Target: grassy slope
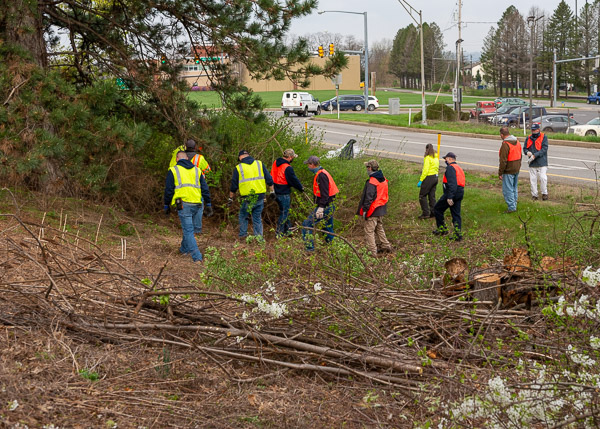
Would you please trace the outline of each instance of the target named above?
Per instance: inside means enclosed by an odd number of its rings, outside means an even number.
[[[433,406],[428,416],[421,406],[419,415],[413,413],[417,403],[430,404],[427,394],[418,394],[408,403],[399,402],[388,386],[356,384],[350,379],[315,376],[299,371],[281,372],[275,378],[264,374],[275,369],[233,360],[225,365],[234,375],[250,379],[245,384],[228,379],[205,354],[188,348],[102,342],[89,334],[85,339],[55,326],[51,328],[60,343],[37,326],[25,327],[5,327],[2,337],[7,344],[0,358],[0,384],[5,385],[4,403],[18,399],[19,407],[7,415],[8,423],[25,422],[32,428],[51,423],[64,427],[116,427],[137,427],[142,423],[149,428],[156,421],[162,427],[193,427],[200,415],[204,425],[212,427],[371,427],[375,421],[386,421],[388,427],[406,427],[405,413],[412,420],[438,419],[440,411]],[[121,253],[121,237],[128,240],[128,257],[118,262],[132,272],[142,271],[151,280],[168,260],[160,279],[166,287],[200,288],[227,293],[255,292],[268,281],[275,281],[279,290],[310,287],[316,281],[344,283],[332,274],[339,270],[349,284],[354,284],[362,266],[336,242],[330,250],[320,246],[312,257],[306,257],[297,233],[293,240],[275,240],[272,231],[276,213],[273,202],[268,204],[264,215],[267,246],[237,243],[237,212],[224,210],[222,201],[214,201],[216,216],[205,220],[203,234],[197,238],[207,260],[201,265],[190,264],[189,259],[177,253],[181,236],[179,222],[174,214],[169,219],[160,214],[126,214],[117,209],[74,199],[48,199],[44,196],[16,191],[15,199],[7,192],[0,193],[0,211],[15,214],[38,225],[44,217],[44,223],[72,233],[66,243],[73,241],[76,232],[81,246],[89,248],[83,238],[93,241],[99,231],[98,245],[118,258]],[[430,290],[430,279],[442,271],[445,260],[462,255],[473,265],[502,258],[510,247],[524,244],[525,228],[518,216],[500,214],[505,208],[498,181],[493,176],[468,173],[463,212],[466,241],[457,244],[431,235],[432,221],[418,221],[418,164],[384,159],[380,164],[390,183],[389,215],[385,219],[385,229],[397,252],[387,258],[367,260],[371,267],[390,288],[397,288],[414,278],[413,287]],[[572,203],[593,201],[591,191],[549,184],[551,201],[533,203],[528,199],[527,182],[521,181],[519,214],[526,223],[533,254],[581,256],[581,263],[599,264],[586,230],[582,240],[566,241],[564,232],[572,228]],[[347,161],[323,160],[324,166],[332,173],[341,191],[337,202],[336,231],[356,246],[362,247],[363,221],[353,216],[366,175],[362,159]],[[0,231],[23,246],[31,247],[33,242],[11,217],[1,216]],[[293,213],[294,220],[302,221],[311,205],[295,194]],[[293,163],[304,184],[308,184],[312,176],[301,163]],[[323,330],[342,328],[316,311],[313,320],[323,319]],[[98,371],[99,380],[93,382],[81,376],[81,370]],[[44,237],[60,243],[60,235],[47,228]],[[18,258],[6,248],[7,268]],[[119,279],[110,277],[107,286],[119,287]],[[368,396],[376,398],[379,406],[369,406]],[[212,311],[208,304],[200,314]],[[4,317],[14,316],[9,307]]]

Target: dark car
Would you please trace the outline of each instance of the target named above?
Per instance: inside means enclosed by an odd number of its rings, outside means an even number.
[[[341,95],[338,97],[339,103],[339,110],[352,110],[359,111],[364,110],[365,107],[364,96],[360,95]],[[324,110],[328,110],[331,111],[337,109],[336,97],[326,101],[321,104],[321,108]]]
[[[567,129],[571,126],[578,125],[578,122],[573,119],[569,119],[564,115],[546,115],[546,116],[534,118],[532,123],[540,125],[540,129],[544,132],[567,132]]]
[[[529,107],[524,107],[520,106],[520,107],[514,110],[507,114],[502,115],[497,117],[497,124],[501,126],[505,126],[514,127],[520,126],[523,120],[528,121],[530,120]],[[533,110],[533,117],[538,117],[546,114],[545,108],[536,106],[532,108]]]
[[[487,121],[492,124],[496,125],[498,116],[499,117],[502,115],[507,114],[511,112],[516,109],[519,109],[520,106],[512,105],[506,105],[508,106],[503,106],[499,108],[496,112],[480,114],[479,119],[481,121]]]

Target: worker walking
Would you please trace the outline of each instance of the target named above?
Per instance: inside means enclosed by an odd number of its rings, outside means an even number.
[[[268,186],[270,193],[269,198],[275,199],[275,195],[273,187],[274,183],[272,177],[262,162],[251,157],[246,150],[241,150],[238,155],[238,159],[240,162],[233,171],[230,188],[230,195],[227,204],[231,206],[235,193],[239,190],[241,197],[241,201],[239,213],[239,238],[246,238],[248,227],[248,215],[251,214],[253,230],[254,236],[263,238],[262,212],[264,207],[264,201]]]
[[[518,191],[518,177],[521,166],[522,153],[521,150],[521,145],[516,137],[510,134],[508,127],[502,127],[499,132],[502,139],[501,146],[499,152],[499,165],[498,176],[502,183],[502,190],[505,201],[507,205],[507,209],[504,213],[509,214],[517,211]]]
[[[548,200],[547,177],[548,159],[547,161],[548,141],[547,136],[540,132],[540,128],[539,124],[534,123],[531,127],[532,134],[527,137],[523,149],[523,153],[528,156],[531,192],[533,201],[538,200],[538,188],[537,184],[539,179],[542,196],[542,200]]]
[[[456,155],[449,151],[443,158],[447,165],[443,180],[443,194],[434,207],[434,213],[436,220],[436,228],[433,232],[434,235],[446,235],[449,233],[444,220],[444,214],[447,209],[450,208],[454,229],[454,233],[451,239],[455,241],[461,241],[463,236],[462,231],[461,206],[464,195],[464,188],[466,183],[464,171],[456,162]]]
[[[298,156],[293,149],[286,149],[283,153],[282,157],[275,160],[272,165],[271,174],[273,178],[276,199],[280,212],[277,222],[276,233],[278,237],[291,235],[289,231],[291,224],[288,218],[291,201],[291,192],[293,187],[302,193],[304,190],[303,186],[297,177],[291,164]]]
[[[321,167],[319,158],[315,156],[310,156],[304,163],[314,175],[313,186],[314,200],[317,206],[303,222],[302,235],[308,251],[314,251],[314,227],[323,224],[322,229],[330,233],[334,232],[333,216],[335,211],[334,199],[339,191],[330,173]],[[325,242],[329,243],[333,240],[334,236],[330,234],[326,234]]]
[[[170,206],[175,205],[177,209],[182,228],[183,236],[180,248],[181,254],[190,254],[194,262],[202,261],[202,255],[193,234],[202,232],[202,216],[206,205],[206,216],[209,217],[213,215],[209,190],[203,175],[198,168],[191,163],[184,151],[179,151],[176,156],[177,163],[167,171],[164,195],[164,214],[170,214]]]
[[[176,164],[176,156],[179,151],[185,151],[188,158],[194,165],[200,169],[203,174],[205,174],[210,171],[210,167],[204,156],[198,153],[197,152],[197,145],[196,141],[192,139],[187,139],[185,145],[182,145],[173,151],[172,157],[170,163],[170,168]]]
[[[378,162],[374,159],[364,163],[369,177],[364,186],[357,213],[360,216],[362,216],[365,222],[364,226],[366,242],[368,249],[374,257],[379,253],[390,253],[392,250],[391,245],[387,239],[383,226],[383,218],[387,213],[388,191],[388,181],[380,170]],[[381,244],[378,250],[377,241]]]
[[[434,217],[433,210],[436,201],[435,198],[436,188],[438,183],[439,163],[439,155],[435,151],[432,144],[427,144],[426,146],[423,164],[422,173],[416,186],[420,188],[419,195],[419,201],[422,212],[418,219],[428,219]]]

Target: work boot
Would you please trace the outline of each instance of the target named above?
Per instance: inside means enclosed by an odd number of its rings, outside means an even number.
[[[542,200],[544,201],[548,200],[548,195],[546,194],[542,194]]]
[[[443,236],[448,235],[449,232],[446,230],[444,230],[436,229],[432,231],[433,234],[439,236]]]
[[[536,196],[532,196],[532,200],[534,201],[538,201],[538,197]]]

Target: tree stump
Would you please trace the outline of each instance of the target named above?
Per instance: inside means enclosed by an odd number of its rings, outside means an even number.
[[[480,273],[473,276],[473,289],[471,292],[472,297],[480,301],[492,301],[495,305],[501,297],[501,281],[502,277],[496,273]]]

